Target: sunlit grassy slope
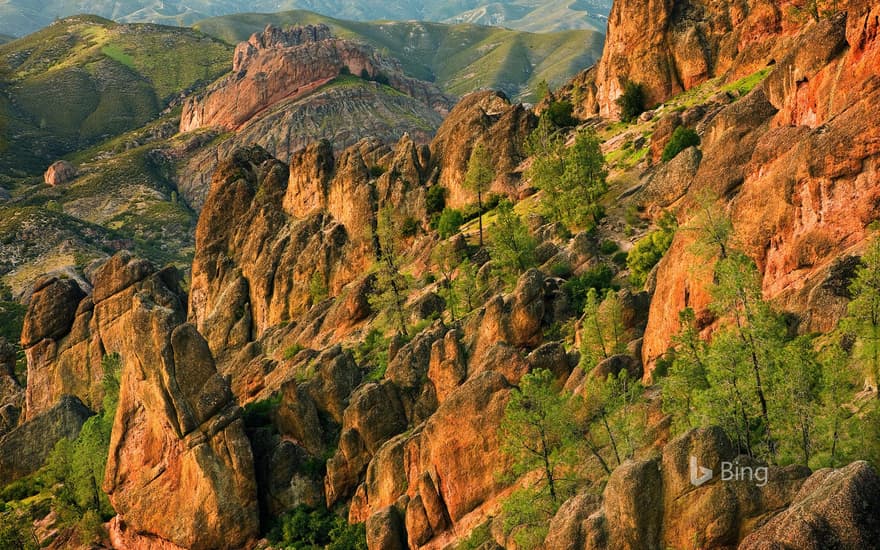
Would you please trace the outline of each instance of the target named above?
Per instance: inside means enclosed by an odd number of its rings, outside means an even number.
[[[48,163],[67,153],[140,126],[156,118],[172,98],[197,84],[211,81],[227,70],[231,54],[229,46],[194,30],[150,25],[121,25],[93,16],[77,16],[57,22],[38,32],[0,47],[0,169],[12,174],[32,173],[44,169]]]

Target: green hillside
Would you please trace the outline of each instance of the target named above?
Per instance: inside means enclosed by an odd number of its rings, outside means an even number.
[[[421,79],[435,82],[448,93],[462,95],[480,88],[500,89],[518,100],[531,100],[538,81],[546,80],[553,85],[562,84],[578,71],[593,64],[601,53],[603,36],[595,31],[577,30],[540,34],[467,24],[452,25],[418,22],[361,22],[340,20],[305,11],[298,10],[274,14],[240,14],[207,19],[196,24],[194,28],[231,44],[244,40],[270,23],[280,26],[322,23],[329,25],[337,36],[364,41],[400,60],[408,74]]]
[[[171,100],[195,85],[214,80],[228,68],[231,51],[229,46],[194,30],[150,25],[120,25],[95,16],[77,16],[57,22],[38,32],[0,47],[0,169],[12,174],[37,173],[58,157],[137,127],[155,119]]]

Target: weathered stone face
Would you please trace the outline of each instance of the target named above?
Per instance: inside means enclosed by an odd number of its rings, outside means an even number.
[[[34,473],[41,467],[57,442],[64,438],[74,440],[85,422],[93,413],[87,409],[79,399],[71,396],[63,396],[50,408],[42,412],[4,435],[0,435],[0,478],[5,484]]]
[[[463,186],[471,153],[477,142],[483,142],[493,162],[496,178],[489,191],[518,198],[524,191],[517,168],[526,156],[523,149],[526,138],[536,124],[535,116],[521,105],[513,105],[501,92],[477,92],[464,97],[449,114],[430,146],[433,166],[439,171],[438,183],[449,191],[447,202],[452,207],[457,208],[477,202],[477,195]]]
[[[725,199],[718,204],[734,220],[735,242],[749,254],[762,272],[765,297],[774,300],[780,308],[796,315],[804,332],[830,331],[846,309],[846,294],[833,290],[841,285],[834,272],[838,259],[861,249],[870,237],[867,227],[876,217],[876,204],[880,201],[878,127],[861,121],[876,119],[880,98],[880,88],[868,68],[880,62],[880,41],[870,29],[875,28],[876,7],[853,1],[847,15],[825,20],[807,28],[799,35],[781,41],[790,45],[766,80],[747,96],[727,106],[701,125],[701,157],[679,177],[672,168],[688,161],[679,156],[649,182],[650,196],[681,196],[675,207],[684,215],[699,194],[708,191]],[[690,306],[699,314],[710,303],[705,282],[711,278],[711,265],[694,255],[690,243],[696,236],[680,232],[665,259],[661,262],[642,352],[648,374],[655,359],[666,352],[677,329],[677,311]]]
[[[120,353],[122,364],[120,398],[113,428],[103,488],[125,524],[136,531],[147,533],[186,548],[238,548],[256,536],[258,529],[256,490],[252,452],[238,408],[224,379],[218,374],[207,343],[192,325],[184,323],[183,299],[157,276],[151,276],[131,299],[124,332],[109,351]]]

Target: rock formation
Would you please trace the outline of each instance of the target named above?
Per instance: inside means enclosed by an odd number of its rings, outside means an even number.
[[[695,198],[706,191],[726,199],[739,245],[754,258],[763,274],[765,296],[777,301],[783,309],[797,314],[802,331],[829,331],[844,312],[847,299],[838,263],[864,245],[869,225],[876,217],[874,208],[880,189],[877,171],[878,148],[877,129],[858,122],[876,117],[880,91],[868,68],[880,62],[880,43],[876,32],[877,7],[853,1],[848,13],[813,24],[791,41],[791,51],[779,58],[771,76],[748,95],[698,123],[702,136],[701,155],[692,171],[685,193],[674,207],[684,212]],[[683,266],[704,264],[695,259],[686,241],[694,237],[681,232],[660,267],[642,356],[647,365],[666,352],[677,321],[674,314],[687,305],[699,312],[710,301],[698,274],[687,273]],[[682,183],[676,176],[652,183],[667,188]]]
[[[787,51],[789,38],[795,35],[802,23],[791,15],[791,8],[796,2],[787,1],[777,3],[755,0],[740,2],[714,2],[702,0],[686,0],[671,2],[646,2],[619,0],[614,3],[610,16],[605,50],[595,69],[579,76],[573,84],[581,90],[582,112],[599,114],[604,117],[616,117],[620,112],[615,100],[622,95],[626,82],[639,83],[645,88],[647,107],[656,105],[683,91],[688,90],[714,77],[724,75],[732,79],[747,75],[779,60]]]
[[[77,398],[67,395],[59,398],[52,407],[44,411],[0,437],[0,479],[4,480],[4,484],[11,482],[35,472],[41,467],[57,442],[63,438],[74,440],[85,422],[92,414]]]
[[[44,175],[44,182],[50,186],[56,186],[71,182],[77,175],[77,170],[70,162],[61,160],[52,164],[46,171]]]
[[[449,114],[431,145],[432,161],[439,173],[438,183],[449,190],[448,204],[456,208],[476,202],[476,194],[466,189],[463,185],[471,152],[476,143],[483,142],[491,156],[496,176],[489,191],[519,197],[523,191],[518,166],[526,157],[524,150],[525,139],[536,124],[535,117],[521,105],[513,105],[501,92],[477,92],[462,99]]]
[[[736,457],[731,445],[720,429],[700,429],[685,434],[667,445],[659,458],[626,462],[612,473],[600,501],[586,494],[576,496],[562,506],[553,521],[550,540],[558,548],[681,548],[696,543],[705,548],[822,548],[828,546],[855,547],[876,536],[880,525],[865,505],[880,498],[880,478],[870,466],[858,462],[838,470],[824,469],[811,474],[805,467],[767,468],[766,477],[723,480],[720,474],[722,461],[753,472],[762,467],[746,457]],[[696,486],[691,480],[691,463],[695,458],[698,465],[713,470],[714,477]],[[766,524],[766,514],[783,510]]]
[[[119,516],[115,523],[115,534],[132,547],[148,547],[153,537],[188,548],[237,548],[256,537],[258,524],[252,452],[237,405],[225,380],[218,374],[208,344],[186,320],[186,296],[179,288],[180,274],[172,267],[160,271],[124,252],[113,257],[93,274],[93,291],[87,296],[72,280],[51,278],[38,285],[28,310],[22,339],[29,359],[27,421],[4,437],[3,444],[19,445],[34,456],[25,459],[21,453],[0,452],[25,473],[36,470],[59,437],[75,437],[89,412],[79,399],[97,410],[102,400],[103,356],[114,353],[122,360],[120,400],[114,424],[104,486]],[[42,441],[42,446],[21,445],[22,437]]]
[[[367,46],[349,41],[333,38],[325,25],[292,28],[285,31],[269,25],[262,33],[258,33],[236,47],[231,75],[212,86],[203,97],[188,100],[184,107],[180,127],[181,131],[190,131],[201,127],[218,126],[230,130],[236,130],[249,121],[258,113],[281,101],[293,99],[309,94],[341,74],[361,75],[373,79],[384,79],[393,87],[444,113],[448,110],[450,102],[436,87],[404,76],[401,67],[395,62],[384,58]]]

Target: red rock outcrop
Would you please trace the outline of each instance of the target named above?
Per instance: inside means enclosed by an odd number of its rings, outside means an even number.
[[[560,547],[657,548],[683,548],[695,544],[707,548],[735,548],[741,541],[747,548],[770,548],[783,541],[779,534],[802,538],[792,540],[817,542],[819,546],[796,544],[790,547],[820,548],[823,541],[836,540],[859,541],[875,535],[878,525],[860,503],[876,502],[880,478],[875,471],[862,462],[840,470],[823,470],[813,474],[805,467],[768,468],[760,477],[724,480],[720,474],[722,462],[727,461],[740,468],[761,468],[747,457],[736,457],[730,442],[719,428],[693,430],[666,445],[660,457],[642,461],[627,461],[613,472],[605,488],[600,505],[586,494],[577,496],[561,507],[552,524],[565,528],[548,538]],[[694,459],[699,466],[713,470],[714,476],[700,484],[691,482],[691,464]],[[815,529],[794,528],[794,522],[808,517]],[[784,510],[765,525],[766,514]]]
[[[462,99],[449,114],[431,144],[432,165],[438,173],[438,183],[449,191],[447,201],[450,206],[457,208],[476,202],[476,194],[463,186],[471,153],[475,145],[482,141],[491,156],[496,177],[490,188],[490,192],[505,194],[518,199],[524,191],[518,167],[526,157],[524,150],[525,139],[536,125],[535,116],[520,104],[513,105],[502,93],[488,91],[471,94]]]
[[[252,451],[238,407],[225,380],[217,371],[207,343],[191,324],[186,324],[183,303],[179,294],[166,286],[161,273],[151,279],[143,290],[132,297],[128,329],[121,343],[122,371],[119,403],[112,432],[103,488],[123,522],[136,532],[147,533],[188,549],[240,548],[257,536],[259,527]]]
[[[262,33],[258,33],[236,47],[233,63],[233,74],[212,86],[202,97],[190,99],[186,102],[181,119],[181,132],[213,126],[235,131],[262,111],[274,104],[306,95],[343,73],[386,79],[391,86],[433,107],[444,114],[451,103],[435,86],[406,77],[398,63],[382,57],[368,46],[350,41],[333,38],[325,25],[297,27],[284,31],[270,25]]]
[[[582,110],[614,118],[620,113],[615,100],[622,95],[625,82],[630,81],[643,84],[646,94],[646,103],[650,107],[717,76],[733,79],[747,75],[784,56],[788,47],[787,39],[796,33],[802,23],[789,13],[794,1],[772,2],[764,0],[749,0],[738,2],[703,0],[657,1],[619,0],[614,3],[610,16],[605,48],[594,74],[585,74],[580,77],[581,100],[586,104]]]
[[[108,260],[93,276],[93,291],[87,296],[72,280],[52,278],[38,285],[31,302],[22,339],[29,359],[27,422],[6,437],[37,425],[61,404],[73,399],[88,414],[79,400],[61,394],[74,394],[96,410],[102,400],[103,356],[118,353],[122,362],[120,400],[114,424],[104,488],[120,517],[114,532],[133,547],[146,547],[164,540],[185,548],[239,548],[257,535],[258,525],[253,460],[240,412],[225,380],[218,374],[208,345],[192,325],[186,324],[186,295],[179,288],[180,275],[173,267],[157,271],[150,264],[123,252]],[[39,436],[39,440],[52,444],[57,438]],[[77,435],[66,428],[65,437]]]
[[[708,190],[725,200],[719,204],[734,220],[735,242],[755,259],[763,275],[765,296],[799,317],[801,331],[829,331],[846,309],[845,283],[837,266],[849,255],[858,253],[868,237],[868,225],[876,219],[876,205],[880,199],[878,164],[880,144],[877,127],[862,122],[877,118],[880,93],[875,71],[880,62],[880,39],[876,36],[878,8],[864,2],[850,2],[847,13],[806,27],[800,36],[786,40],[792,46],[763,84],[697,127],[703,135],[700,161],[677,207],[684,217],[693,199]],[[681,232],[660,266],[642,356],[647,366],[666,351],[677,328],[677,312],[686,304],[699,311],[709,304],[703,277],[689,272],[690,266],[707,264],[694,256],[686,241],[694,237]],[[673,177],[665,185],[679,185]]]

